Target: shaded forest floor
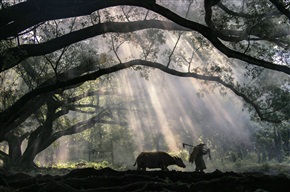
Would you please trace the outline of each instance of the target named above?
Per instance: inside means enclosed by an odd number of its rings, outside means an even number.
[[[248,172],[244,173],[224,172],[217,170],[211,173],[203,173],[172,171],[137,171],[133,170],[121,171],[117,171],[110,168],[105,168],[97,170],[93,168],[82,168],[78,169],[75,169],[63,175],[44,175],[40,174],[35,176],[23,173],[16,173],[12,174],[6,173],[1,173],[0,182],[0,191],[15,192],[62,192],[66,191],[73,192],[94,192],[96,191],[101,192],[106,191],[110,192],[139,191],[180,191],[184,192],[189,191],[198,191],[202,192],[221,191],[225,192],[230,191],[242,192],[246,191],[249,192],[254,191],[259,192],[272,191],[278,192],[289,191],[290,187],[290,177],[283,174],[275,175],[269,175],[259,172]]]

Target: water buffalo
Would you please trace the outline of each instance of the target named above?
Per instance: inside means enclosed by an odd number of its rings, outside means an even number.
[[[158,152],[143,152],[139,154],[134,165],[135,166],[137,162],[137,170],[146,170],[146,167],[151,168],[161,168],[161,170],[168,170],[167,166],[172,165],[177,165],[177,166],[185,168],[186,167],[181,158],[177,157],[173,157],[168,154],[168,153],[160,151],[156,151]]]

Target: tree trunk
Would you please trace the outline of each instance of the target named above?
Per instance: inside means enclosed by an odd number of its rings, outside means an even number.
[[[9,166],[17,166],[19,163],[22,155],[21,150],[21,148],[22,140],[16,136],[12,135],[10,135],[7,141],[8,141],[9,150],[8,155],[9,156],[11,165]]]
[[[280,132],[280,130],[275,127],[274,128],[274,146],[275,144],[274,149],[274,154],[278,162],[282,162],[283,158],[282,149],[282,140]]]
[[[289,157],[290,151],[290,143],[289,145],[290,137],[290,128],[288,128],[287,133],[287,137],[285,141],[286,155],[288,155]]]
[[[9,150],[8,154],[4,159],[3,157],[3,161],[5,168],[9,169],[13,168],[14,169],[25,169],[29,168],[29,169],[33,168],[37,167],[36,166],[33,161],[35,157],[35,155],[29,154],[26,155],[22,154],[21,150],[21,146],[23,141],[25,137],[20,137],[10,134],[7,140],[9,148]]]
[[[114,163],[114,144],[112,140],[111,142],[111,161],[113,165]]]

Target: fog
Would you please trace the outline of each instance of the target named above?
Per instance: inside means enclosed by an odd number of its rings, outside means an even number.
[[[42,165],[69,162],[91,161],[95,162],[107,161],[113,164],[124,164],[131,169],[138,154],[143,151],[151,151],[160,150],[183,156],[183,160],[188,162],[187,156],[192,151],[190,147],[183,148],[183,142],[194,146],[204,142],[207,148],[211,149],[213,160],[207,162],[212,170],[219,168],[212,161],[223,162],[231,158],[229,151],[235,151],[241,157],[245,149],[249,154],[255,150],[253,137],[256,127],[255,123],[251,121],[249,111],[245,110],[243,100],[232,92],[212,82],[207,82],[190,78],[183,78],[170,75],[155,69],[142,68],[141,70],[131,68],[112,74],[106,88],[113,93],[104,99],[106,108],[121,107],[115,114],[120,122],[125,121],[127,126],[118,127],[94,126],[89,130],[79,134],[64,137],[37,156],[36,160]],[[169,31],[162,31],[162,36],[147,38],[150,34],[154,35],[161,31],[156,30],[149,33],[142,31],[130,33],[129,37],[118,34],[107,34],[102,37],[85,40],[82,45],[89,50],[88,54],[98,60],[101,67],[135,59],[143,59],[160,63],[176,70],[184,72],[197,70],[197,73],[223,77],[224,82],[229,82],[228,77],[233,77],[232,83],[238,82],[242,83],[252,81],[244,76],[245,64],[236,60],[227,58],[214,48],[205,40],[201,41],[197,34],[184,32],[177,45],[178,37],[181,33]],[[216,73],[210,66],[219,66],[222,70]],[[110,131],[116,131],[115,136],[104,137]],[[115,14],[117,14],[116,8],[112,8]],[[120,41],[113,42],[114,37]],[[191,56],[193,58],[192,62],[188,62]],[[112,43],[116,48],[112,51]],[[91,135],[100,135],[92,138]],[[93,149],[96,153],[90,154]],[[188,171],[194,166],[189,166]],[[148,50],[148,55],[144,54]],[[254,156],[254,160],[259,161]]]
[[[122,97],[126,97],[128,102],[132,98],[138,101],[139,107],[134,108],[130,102],[126,103],[133,109],[128,113],[129,125],[129,129],[133,131],[138,153],[139,151],[156,150],[157,147],[147,142],[158,136],[164,137],[164,145],[156,144],[158,148],[157,150],[176,151],[182,150],[182,142],[194,145],[201,143],[206,143],[207,147],[219,149],[218,145],[249,144],[250,132],[251,130],[248,113],[242,111],[242,102],[231,93],[223,97],[219,93],[210,91],[210,88],[206,85],[202,85],[203,82],[188,78],[180,78],[168,75],[156,70],[150,72],[150,76],[148,81],[139,77],[136,73],[128,72],[123,75],[119,74],[124,78],[119,83],[125,82],[126,87],[120,85],[119,93]]]
[[[202,81],[189,78],[181,78],[166,74],[158,70],[150,70],[148,79],[140,76],[140,72],[132,70],[124,70],[113,75],[113,81],[109,84],[114,84],[117,86],[109,88],[114,91],[113,97],[108,96],[107,101],[108,107],[120,103],[120,97],[122,105],[126,113],[126,120],[128,124],[125,128],[132,138],[133,144],[132,149],[127,149],[118,142],[112,139],[113,147],[113,160],[109,151],[105,152],[101,157],[95,154],[90,155],[89,152],[93,145],[86,141],[72,136],[67,136],[62,138],[56,142],[56,147],[51,146],[37,156],[36,161],[44,165],[50,165],[54,163],[89,161],[97,162],[102,161],[107,161],[116,164],[124,164],[131,169],[134,169],[133,165],[138,154],[143,151],[151,151],[160,150],[170,153],[184,156],[184,160],[188,166],[186,170],[191,170],[195,167],[188,164],[186,155],[193,149],[190,147],[183,148],[182,143],[186,143],[192,145],[196,145],[200,143],[205,143],[207,148],[211,149],[213,160],[221,160],[226,158],[227,153],[227,149],[235,150],[240,146],[245,146],[249,149],[255,149],[250,140],[254,125],[251,123],[248,112],[243,110],[243,103],[239,98],[229,91],[224,97],[219,93],[218,89],[214,90],[212,84],[206,84]],[[211,161],[207,160],[207,164],[214,170],[215,168]],[[98,133],[98,127],[91,129]],[[46,155],[47,151],[54,156]],[[95,144],[94,150],[98,151]],[[171,169],[178,169],[180,168],[174,167]],[[98,140],[101,143],[106,141]]]
[[[249,112],[243,109],[243,101],[230,91],[223,89],[212,82],[207,82],[190,78],[183,78],[170,75],[155,69],[144,68],[140,70],[128,69],[112,74],[111,80],[107,85],[107,89],[114,93],[105,97],[106,107],[121,106],[123,115],[118,110],[117,115],[120,121],[127,121],[126,132],[131,140],[126,144],[122,144],[123,141],[110,138],[111,148],[106,148],[104,138],[100,137],[93,142],[88,139],[80,139],[74,136],[66,136],[57,141],[54,150],[52,146],[37,156],[36,161],[46,165],[68,162],[91,161],[97,162],[102,161],[108,161],[114,164],[124,164],[131,169],[138,154],[143,151],[151,151],[160,150],[175,154],[184,156],[184,161],[188,161],[186,156],[192,151],[190,147],[183,148],[182,143],[193,145],[205,143],[207,148],[211,149],[213,158],[223,161],[228,155],[229,150],[239,152],[239,147],[244,146],[246,150],[254,150],[254,146],[250,139],[255,127],[250,121]],[[201,47],[184,34],[177,47],[178,51],[182,51],[185,58],[194,53],[194,68],[210,66],[213,62],[225,67],[234,64],[232,59],[227,59],[209,46]],[[130,59],[140,57],[140,47],[136,47],[126,41],[118,50],[119,58],[124,62]],[[172,50],[177,40],[177,35],[170,32],[165,32],[166,44],[161,45],[159,52],[163,53],[167,50]],[[171,61],[170,67],[184,72],[188,71],[188,65],[178,63]],[[162,57],[162,54],[157,58],[160,63],[169,63],[168,56]],[[87,132],[89,136],[92,130],[99,134],[100,127],[96,126]],[[97,150],[97,154],[90,154],[90,150]],[[48,158],[47,151],[54,156]],[[102,46],[102,51],[109,49]],[[116,57],[112,52],[110,58]],[[113,62],[105,59],[107,63]],[[193,167],[189,166],[189,170]]]

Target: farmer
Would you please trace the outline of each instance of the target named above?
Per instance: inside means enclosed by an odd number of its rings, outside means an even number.
[[[192,153],[190,155],[189,162],[191,163],[195,162],[196,167],[195,170],[197,172],[205,172],[202,170],[206,169],[206,167],[205,163],[203,159],[203,155],[205,155],[209,153],[210,155],[210,150],[208,149],[204,149],[204,145],[206,144],[200,144],[196,146],[193,149]]]

